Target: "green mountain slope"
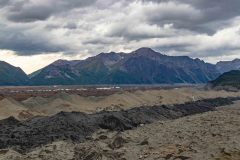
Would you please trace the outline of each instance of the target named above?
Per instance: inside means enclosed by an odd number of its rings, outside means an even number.
[[[223,88],[230,87],[240,89],[240,71],[238,70],[232,70],[234,71],[227,72],[218,77],[216,80],[210,82],[211,85],[216,88],[217,86],[218,88],[225,87]]]

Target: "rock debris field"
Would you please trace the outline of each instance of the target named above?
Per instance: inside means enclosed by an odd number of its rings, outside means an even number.
[[[195,102],[191,102],[183,104],[173,105],[167,105],[147,107],[140,107],[127,110],[111,112],[105,111],[93,114],[87,114],[79,112],[61,112],[53,116],[47,117],[37,117],[24,121],[19,121],[12,117],[0,121],[0,148],[3,149],[10,148],[20,153],[26,153],[31,151],[38,147],[59,141],[64,141],[78,143],[88,141],[93,134],[99,130],[105,129],[104,130],[121,132],[133,129],[139,126],[141,126],[159,121],[173,120],[178,118],[210,111],[215,111],[217,107],[234,104],[232,103],[240,98],[220,98],[201,100]]]

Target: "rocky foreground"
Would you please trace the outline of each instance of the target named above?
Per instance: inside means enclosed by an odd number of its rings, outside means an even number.
[[[51,117],[39,117],[26,121],[21,122],[13,118],[10,118],[0,121],[0,140],[1,144],[0,159],[64,159],[68,160],[77,159],[81,160],[112,159],[120,160],[129,159],[183,159],[217,159],[221,160],[230,159],[234,159],[239,160],[240,148],[240,105],[239,98],[217,98],[188,103],[182,105],[166,106],[142,107],[125,111],[113,112],[101,112],[96,114],[70,113],[63,112]],[[226,107],[219,107],[225,105]]]

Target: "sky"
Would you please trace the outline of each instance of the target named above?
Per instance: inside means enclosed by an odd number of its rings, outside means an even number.
[[[10,0],[0,0],[0,59],[22,68],[26,73],[30,73],[45,66],[58,59],[83,59],[100,53],[113,51],[118,52],[130,52],[142,47],[149,47],[164,54],[177,56],[182,55],[186,55],[195,58],[199,58],[211,63],[215,63],[221,60],[231,60],[235,58],[240,58],[240,0],[116,0]]]

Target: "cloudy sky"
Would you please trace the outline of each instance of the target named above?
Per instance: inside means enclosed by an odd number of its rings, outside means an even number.
[[[58,59],[82,59],[103,52],[115,51],[116,52],[130,52],[141,47],[150,47],[165,54],[172,55],[187,55],[194,58],[198,57],[212,63],[221,60],[229,60],[240,57],[240,0],[0,0],[0,59],[21,67],[28,73],[38,69]]]

